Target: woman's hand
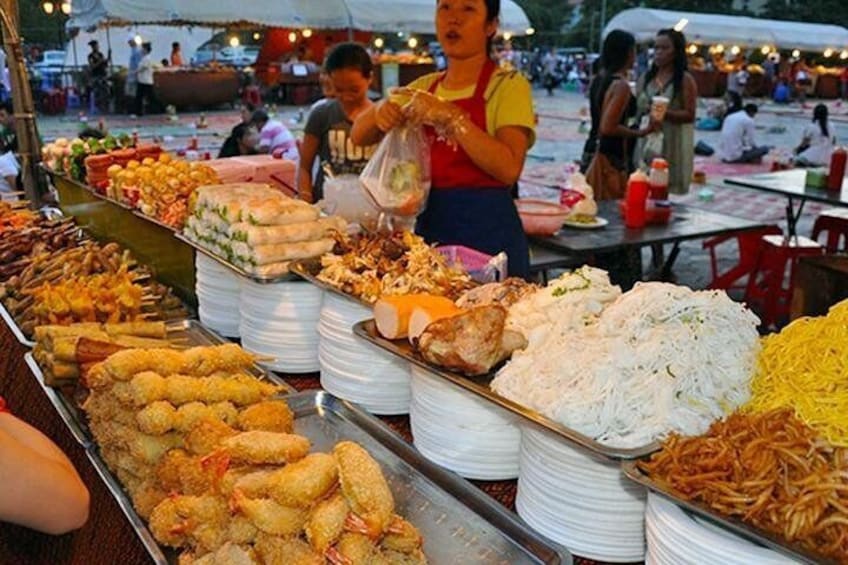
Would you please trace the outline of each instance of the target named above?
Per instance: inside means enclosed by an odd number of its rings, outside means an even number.
[[[438,130],[448,130],[454,122],[463,118],[464,114],[460,108],[453,104],[425,91],[414,91],[409,102],[404,106],[403,111],[407,119],[412,123],[429,125],[434,127]]]
[[[654,118],[650,118],[650,120],[647,126],[639,131],[639,136],[644,137],[651,134],[662,130],[663,125],[662,121],[655,120]]]
[[[378,103],[375,112],[375,122],[377,127],[384,133],[401,125],[405,120],[404,113],[400,106],[387,98]]]

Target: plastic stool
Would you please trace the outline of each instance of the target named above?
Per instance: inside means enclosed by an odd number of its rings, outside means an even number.
[[[760,313],[762,324],[767,327],[775,325],[784,317],[788,315],[794,284],[794,274],[798,259],[804,256],[816,256],[824,254],[824,248],[815,241],[802,236],[797,236],[790,240],[781,235],[768,235],[762,237],[760,251],[755,268],[749,278],[745,294],[745,301],[751,307],[757,306]],[[787,265],[789,269],[788,287],[784,286]]]
[[[822,232],[826,233],[826,239],[825,248],[828,253],[836,253],[841,250],[844,251],[848,250],[848,209],[832,209],[824,211],[816,218],[811,235],[812,239],[817,241]]]
[[[707,288],[728,290],[733,289],[745,289],[748,284],[737,284],[740,280],[750,275],[756,267],[761,247],[761,239],[767,235],[779,235],[783,233],[779,226],[774,225],[768,227],[723,235],[705,240],[701,246],[710,252],[711,280]],[[733,239],[737,242],[739,253],[739,259],[736,265],[722,273],[718,273],[718,265],[716,247]]]
[[[75,109],[81,107],[81,99],[76,89],[72,87],[68,87],[66,90],[66,109]]]

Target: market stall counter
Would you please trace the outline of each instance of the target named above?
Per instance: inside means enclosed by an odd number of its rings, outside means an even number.
[[[238,72],[234,69],[228,68],[218,68],[216,69],[170,69],[157,71],[154,76],[154,92],[157,100],[164,105],[173,105],[179,108],[202,107],[213,107],[233,102],[238,98],[239,82]]]

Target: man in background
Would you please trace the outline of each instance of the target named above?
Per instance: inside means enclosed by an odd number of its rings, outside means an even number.
[[[146,99],[149,106],[152,106],[153,98],[154,72],[154,63],[150,55],[152,51],[152,45],[149,41],[142,44],[142,57],[139,63],[136,75],[137,79],[137,89],[135,101],[136,111],[136,115],[140,116],[144,115],[144,103]]]
[[[722,161],[729,163],[760,163],[762,159],[769,151],[769,147],[757,145],[754,137],[755,127],[754,118],[758,112],[757,104],[746,104],[742,111],[731,114],[726,117],[722,126],[719,143],[718,154]]]
[[[134,99],[136,95],[137,81],[137,70],[142,57],[142,50],[133,34],[128,37],[128,44],[130,48],[130,54],[128,66],[128,72],[124,91],[125,97]]]

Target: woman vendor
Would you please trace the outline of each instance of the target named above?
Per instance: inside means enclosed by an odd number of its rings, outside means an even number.
[[[358,116],[351,131],[354,144],[365,146],[375,143],[388,131],[408,122],[426,124],[431,145],[432,187],[425,212],[417,219],[416,231],[431,243],[464,245],[493,255],[505,250],[508,254],[510,275],[527,277],[529,273],[528,243],[509,190],[519,179],[528,149],[533,144],[535,119],[530,84],[518,72],[499,69],[491,57],[491,42],[498,29],[500,0],[439,0],[436,9],[436,31],[448,61],[447,72],[425,75],[408,86],[414,93],[402,108],[397,97],[385,99]]]

